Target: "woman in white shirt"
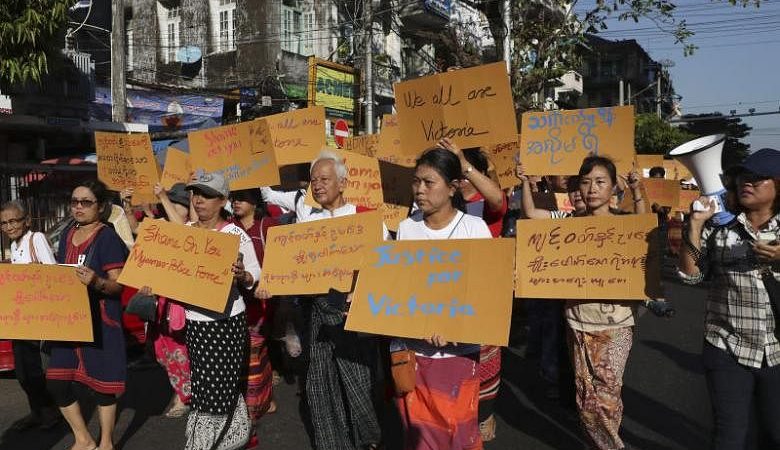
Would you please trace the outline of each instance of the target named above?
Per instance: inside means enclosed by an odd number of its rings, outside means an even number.
[[[425,340],[396,339],[392,345],[392,349],[407,348],[415,351],[416,367],[416,388],[399,398],[397,403],[406,431],[405,449],[424,450],[465,450],[482,449],[482,444],[478,423],[478,403],[480,382],[478,371],[480,345],[447,343],[441,336],[435,335]],[[438,148],[425,152],[417,161],[412,187],[415,201],[420,209],[399,224],[398,240],[492,238],[490,230],[481,218],[465,214],[462,210],[465,202],[458,188],[458,180],[463,177],[461,165],[457,157],[449,151]]]
[[[191,410],[186,429],[186,450],[192,450],[218,448],[224,450],[242,448],[249,438],[250,424],[246,405],[241,392],[241,378],[247,366],[248,332],[244,300],[240,293],[239,286],[251,289],[260,276],[260,266],[257,260],[251,238],[239,227],[226,221],[222,214],[229,195],[228,183],[222,175],[217,173],[204,173],[188,184],[187,189],[192,191],[192,204],[196,214],[196,221],[187,224],[191,226],[238,235],[240,239],[239,254],[233,266],[234,283],[231,288],[224,313],[216,313],[188,306],[186,312],[186,341],[190,356],[192,397]]]
[[[16,377],[27,397],[31,413],[12,424],[11,429],[15,431],[21,431],[35,427],[50,428],[58,423],[61,417],[46,387],[45,374],[42,367],[40,351],[40,341],[14,340],[13,345]],[[17,201],[11,201],[4,204],[0,210],[0,230],[11,240],[11,263],[16,264],[41,263],[52,264],[56,263],[51,247],[43,233],[30,231],[31,219],[24,204]]]

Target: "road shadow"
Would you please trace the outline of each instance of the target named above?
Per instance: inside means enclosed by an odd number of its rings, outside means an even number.
[[[642,340],[642,345],[655,350],[673,362],[679,367],[684,370],[690,372],[703,375],[704,371],[700,353],[688,352],[668,343],[654,340]]]
[[[152,417],[161,416],[172,397],[173,391],[170,385],[166,371],[160,366],[146,370],[128,371],[126,390],[119,401],[117,417],[121,415],[124,410],[128,409],[133,411],[132,419],[125,429],[120,438],[116,443],[116,448],[123,448],[132,437],[143,428],[144,424]],[[171,421],[178,419],[162,418]],[[177,420],[186,420],[186,418]]]

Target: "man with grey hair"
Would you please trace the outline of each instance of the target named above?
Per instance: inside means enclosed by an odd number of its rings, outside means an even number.
[[[305,391],[314,433],[315,449],[352,449],[377,448],[381,440],[381,433],[374,406],[373,397],[378,353],[376,337],[343,330],[348,294],[332,290],[325,296],[308,296],[302,299],[304,306],[311,309],[308,341],[309,345],[309,359],[305,382]],[[333,151],[323,150],[311,164],[310,175],[310,187],[314,199],[320,207],[314,207],[304,204],[305,191],[279,192],[266,188],[261,189],[264,200],[295,212],[298,222],[306,222],[360,213],[369,209],[347,203],[343,196],[347,181],[347,170],[341,157]],[[257,296],[262,298],[268,295],[258,291]]]

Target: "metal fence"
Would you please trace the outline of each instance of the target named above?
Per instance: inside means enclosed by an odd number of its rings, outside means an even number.
[[[95,165],[82,165],[78,166],[64,165],[9,163],[0,162],[0,204],[12,200],[18,200],[24,203],[27,207],[32,219],[32,230],[42,231],[49,235],[57,230],[57,225],[69,216],[69,203],[70,195],[75,185],[84,180],[96,179],[97,174]],[[10,243],[4,235],[0,240],[0,260],[10,260]]]

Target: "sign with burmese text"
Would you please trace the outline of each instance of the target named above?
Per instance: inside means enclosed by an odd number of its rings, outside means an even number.
[[[508,142],[516,139],[517,127],[508,74],[504,61],[490,64],[428,76],[395,84],[395,103],[397,108],[404,153],[415,155],[435,145],[441,138],[450,138],[462,148],[477,147]]]
[[[15,339],[93,342],[93,327],[89,300],[86,287],[77,279],[74,267],[36,264],[0,264],[0,339]]]
[[[133,194],[130,201],[134,205],[139,205],[145,203],[156,203],[157,199],[153,191],[155,184],[159,182],[159,168],[153,153],[149,133],[137,133],[133,134],[123,133],[95,132],[95,141],[97,160],[98,179],[105,183],[109,190],[120,191],[127,188],[133,188]]]
[[[319,105],[264,117],[251,122],[254,144],[265,151],[273,151],[277,166],[283,166],[311,162],[327,144],[325,132],[325,109]]]
[[[383,239],[382,213],[374,211],[328,219],[269,228],[266,240],[267,244],[260,283],[260,287],[273,295],[289,295],[322,294],[327,293],[331,288],[344,292],[352,291],[354,272],[362,266],[365,250]]]
[[[634,106],[623,106],[560,111],[528,112],[523,114],[520,141],[521,153],[520,158],[528,175],[576,175],[584,158],[591,154],[610,157],[615,163],[619,173],[626,174],[633,168],[635,159],[634,140]]]
[[[512,304],[512,264],[514,243],[509,239],[472,239],[468,240],[438,240],[389,242],[376,245],[369,249],[365,265],[360,271],[345,328],[354,331],[411,338],[428,338],[435,334],[441,335],[446,341],[504,346],[508,344]],[[508,264],[494,264],[503,260]]]
[[[195,170],[203,169],[207,172],[217,172],[222,174],[228,181],[231,190],[247,189],[270,185],[279,184],[279,173],[272,153],[254,149],[252,141],[257,138],[252,135],[253,127],[252,122],[244,122],[239,124],[234,124],[194,131],[188,133],[191,166]]]
[[[348,203],[372,209],[378,209],[384,203],[383,199],[382,180],[380,173],[379,161],[375,158],[345,151],[334,150],[333,152],[341,156],[347,169],[347,183],[343,193],[344,200]],[[311,206],[319,206],[314,200],[310,186],[307,191],[305,202]]]
[[[523,298],[618,300],[641,300],[663,296],[660,287],[660,247],[657,243],[657,217],[653,214],[568,218],[564,220],[524,220],[518,223],[516,241],[516,275],[515,296]]]
[[[163,220],[146,219],[140,224],[136,240],[120,276],[119,283],[139,289],[144,286],[149,286],[154,294],[164,296],[191,305],[218,312],[224,312],[230,289],[233,282],[232,265],[238,258],[239,239],[238,235],[171,223]]]
[[[520,149],[519,136],[517,136],[515,141],[494,145],[487,147],[486,155],[492,162],[502,189],[512,188],[520,182],[515,175],[517,163],[520,155]]]

